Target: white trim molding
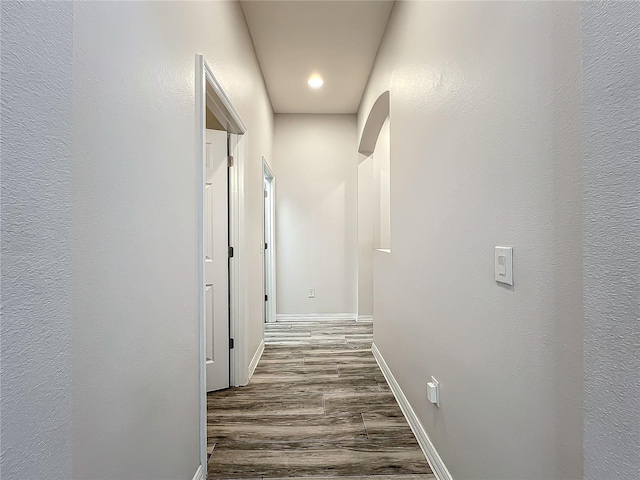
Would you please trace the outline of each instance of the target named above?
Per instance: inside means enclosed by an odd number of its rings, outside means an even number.
[[[265,343],[263,338],[260,344],[251,361],[248,367],[248,371],[247,382],[251,379],[260,360],[265,348]]]
[[[194,162],[197,175],[197,182],[194,186],[197,192],[198,236],[198,322],[199,344],[199,374],[200,392],[199,412],[200,424],[199,432],[200,440],[200,469],[207,464],[206,449],[207,436],[206,427],[206,357],[205,312],[204,263],[204,175],[206,108],[206,88],[207,82],[203,57],[196,54],[196,76],[195,80],[196,120],[197,143],[196,148],[197,156]]]
[[[374,321],[373,315],[358,314],[357,317],[356,321],[366,323],[370,323]]]
[[[438,480],[453,480],[453,478],[439,455],[425,430],[388,366],[382,355],[375,344],[372,344],[372,352],[379,366],[415,436],[434,474]]]
[[[229,137],[231,154],[234,158],[234,165],[229,172],[230,200],[230,245],[234,247],[239,254],[230,259],[230,336],[235,342],[235,347],[231,352],[231,386],[243,386],[247,384],[247,330],[246,332],[248,305],[248,297],[245,286],[248,281],[248,265],[242,253],[246,251],[245,227],[246,223],[245,192],[245,169],[247,146],[247,135],[239,135],[233,134]]]
[[[203,469],[202,465],[200,465],[197,470],[193,478],[193,480],[206,480],[205,470]]]
[[[268,300],[265,299],[266,304],[265,313],[265,323],[272,323],[276,321],[277,288],[276,273],[277,268],[276,253],[276,229],[275,214],[276,204],[275,200],[276,192],[276,179],[272,169],[264,156],[262,157],[263,167],[263,173],[265,184],[265,194],[269,198],[265,197],[264,210],[264,222],[265,244],[269,244],[267,248],[263,250],[265,263],[265,294],[268,295]]]
[[[231,263],[230,296],[230,334],[237,344],[231,353],[230,376],[230,383],[235,386],[243,384],[246,368],[246,327],[245,316],[248,310],[245,285],[247,281],[246,267],[241,260],[245,251],[244,229],[245,215],[244,196],[244,174],[246,126],[201,54],[195,54],[195,81],[195,103],[196,150],[195,167],[198,174],[194,188],[197,193],[198,237],[198,302],[200,409],[200,437],[201,479],[206,477],[207,454],[206,449],[207,438],[206,427],[206,366],[204,263],[204,176],[206,113],[207,106],[230,135],[233,155],[237,160],[238,167],[233,169],[230,175],[230,236],[233,245],[239,253]]]
[[[205,88],[206,98],[205,96],[206,105],[220,122],[228,133],[241,135],[247,132],[247,128],[231,101],[208,65],[204,60],[203,55],[197,55],[203,64],[204,72],[207,80],[207,84]]]
[[[357,320],[357,314],[353,313],[336,313],[332,314],[320,313],[315,313],[311,314],[276,314],[276,322],[292,322],[303,321],[326,320]]]

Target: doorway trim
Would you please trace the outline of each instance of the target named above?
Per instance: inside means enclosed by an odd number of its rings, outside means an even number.
[[[247,128],[222,87],[201,54],[195,54],[195,110],[196,152],[198,232],[197,250],[198,266],[198,328],[199,350],[199,420],[200,466],[205,475],[207,471],[206,393],[206,349],[205,326],[204,258],[204,176],[206,112],[207,106],[229,134],[229,150],[235,156],[234,165],[229,172],[229,242],[240,253],[244,251],[245,238],[244,225],[245,212],[244,195],[244,165],[246,156],[245,135]],[[230,335],[234,340],[234,349],[230,350],[230,385],[239,385],[246,378],[245,358],[246,344],[245,337],[246,296],[242,287],[245,283],[245,264],[241,261],[242,255],[234,255],[229,265],[230,277]]]
[[[262,156],[264,182],[266,183],[265,192],[266,195],[264,221],[265,242],[268,248],[264,249],[265,281],[265,293],[268,297],[265,310],[265,323],[272,323],[276,321],[276,259],[275,208],[276,178],[274,173],[266,159]]]

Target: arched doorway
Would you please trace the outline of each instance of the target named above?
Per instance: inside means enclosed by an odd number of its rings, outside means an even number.
[[[358,149],[360,153],[358,171],[358,321],[373,321],[373,292],[374,252],[391,253],[390,223],[390,91],[385,91],[377,99],[370,111],[363,129]]]

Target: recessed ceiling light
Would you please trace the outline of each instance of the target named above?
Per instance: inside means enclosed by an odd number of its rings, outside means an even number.
[[[308,85],[312,88],[316,89],[321,88],[324,82],[322,78],[318,75],[312,75],[309,79],[308,81]]]

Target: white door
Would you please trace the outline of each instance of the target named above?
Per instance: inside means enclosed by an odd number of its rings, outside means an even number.
[[[269,272],[268,253],[267,251],[269,247],[269,222],[268,215],[269,217],[268,202],[269,202],[268,195],[268,184],[266,178],[263,180],[264,202],[263,237],[264,247],[263,254],[264,252],[263,259],[264,263],[263,268],[264,276],[263,274],[264,296],[264,321],[269,323],[269,310],[268,301],[270,300],[269,295],[270,291],[269,286]]]
[[[228,222],[228,178],[227,155],[227,132],[206,129],[204,207],[204,239],[205,317],[206,353],[206,376],[207,392],[230,387],[229,328]]]
[[[264,273],[265,297],[265,322],[276,322],[276,293],[275,270],[275,204],[274,200],[275,184],[275,179],[273,173],[263,158],[263,165],[264,179],[263,183],[264,195]]]

